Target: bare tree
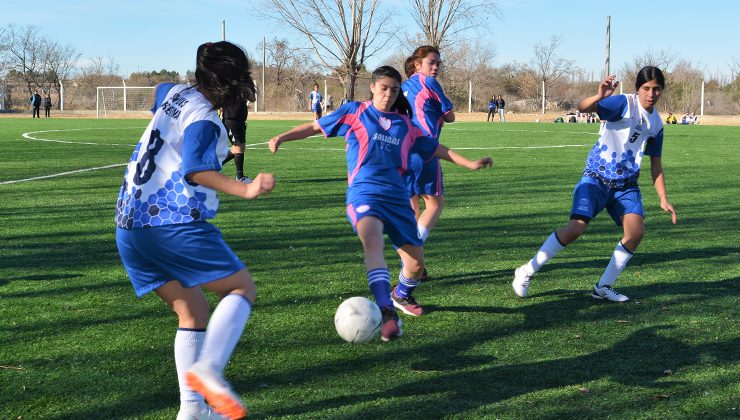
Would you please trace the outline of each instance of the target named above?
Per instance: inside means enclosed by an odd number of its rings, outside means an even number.
[[[288,40],[275,38],[265,43],[265,50],[266,58],[268,65],[272,68],[274,80],[276,85],[280,86],[287,82],[292,80],[302,69],[312,64],[311,58],[303,49],[291,47]],[[262,45],[257,49],[262,53]]]
[[[578,70],[573,60],[568,60],[563,57],[556,54],[556,50],[562,43],[561,36],[553,35],[550,39],[549,44],[541,43],[536,44],[534,48],[534,56],[531,62],[532,68],[536,74],[539,82],[544,82],[545,90],[545,100],[547,100],[547,94],[562,77]]]
[[[44,49],[46,76],[48,82],[55,87],[57,93],[61,94],[62,81],[69,79],[74,71],[81,55],[76,49],[69,45],[62,45],[55,42],[46,40]],[[57,96],[57,107],[60,107],[61,101],[61,95]]]
[[[45,41],[40,34],[37,26],[30,25],[21,27],[9,24],[6,29],[7,34],[6,39],[5,55],[7,60],[8,69],[18,74],[26,85],[28,93],[33,93],[34,89],[41,87],[43,82],[41,78],[44,71],[44,45]]]
[[[407,6],[416,23],[421,30],[425,43],[445,50],[462,32],[485,26],[486,18],[492,15],[498,15],[499,11],[494,1],[468,0],[411,0]]]
[[[634,85],[636,75],[640,69],[648,65],[660,68],[664,72],[669,74],[672,70],[672,66],[677,56],[675,52],[668,50],[661,50],[657,51],[650,49],[641,55],[635,56],[632,61],[624,64],[619,74],[620,79],[624,88],[628,88]]]
[[[387,45],[397,31],[390,23],[390,15],[381,11],[378,0],[265,0],[264,7],[257,12],[262,15],[288,25],[305,36],[317,58],[325,66],[335,72],[350,99],[354,99],[357,76],[368,58],[372,56]]]

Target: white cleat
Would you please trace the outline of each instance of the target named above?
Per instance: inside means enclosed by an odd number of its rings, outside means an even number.
[[[532,278],[534,274],[528,274],[525,270],[525,266],[523,265],[516,269],[514,275],[514,279],[512,282],[512,286],[516,295],[522,298],[526,297],[528,293],[528,288],[530,284]]]
[[[197,402],[199,403],[187,404],[182,404],[178,413],[177,420],[223,420],[227,418],[217,413],[204,402]]]
[[[206,401],[216,412],[228,419],[240,419],[247,416],[247,410],[240,398],[233,392],[228,384],[222,376],[204,363],[200,362],[196,362],[186,373],[186,379],[189,386],[204,397]]]
[[[607,286],[600,287],[597,285],[595,285],[593,290],[592,297],[596,299],[604,300],[608,300],[614,302],[625,302],[630,299],[626,296],[621,294],[612,289],[612,287],[607,285]]]

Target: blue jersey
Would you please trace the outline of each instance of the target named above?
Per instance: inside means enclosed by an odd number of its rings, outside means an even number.
[[[422,73],[416,73],[402,84],[402,91],[411,105],[414,124],[421,128],[427,135],[436,139],[439,138],[444,121],[443,117],[453,109],[451,101],[446,97],[442,88],[435,78],[426,76]]]
[[[215,191],[187,180],[186,175],[195,172],[211,170],[221,171],[221,163],[226,156],[229,143],[226,131],[213,106],[201,93],[188,85],[160,84],[155,91],[155,113],[134,151],[126,170],[117,203],[115,219],[119,228],[127,229],[187,223],[213,218],[217,211],[219,203]]]
[[[374,197],[385,202],[395,202],[408,205],[409,195],[407,186],[402,176],[407,169],[409,154],[413,152],[429,159],[433,156],[439,144],[437,140],[426,137],[419,128],[414,126],[407,116],[393,112],[383,112],[374,107],[371,101],[365,102],[351,102],[340,107],[330,115],[317,120],[325,137],[345,136],[346,142],[346,157],[348,173],[347,203],[358,197]]]
[[[584,171],[584,175],[596,177],[610,187],[619,188],[631,185],[635,185],[639,176],[641,162],[644,154],[652,156],[661,156],[663,139],[663,123],[656,108],[650,113],[642,107],[636,94],[623,94],[609,97],[599,101],[597,111],[601,120],[606,122],[602,125],[599,138],[587,158]]]

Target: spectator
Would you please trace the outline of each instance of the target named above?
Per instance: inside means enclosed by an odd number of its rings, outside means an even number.
[[[505,112],[504,110],[505,106],[505,102],[501,95],[498,95],[498,97],[496,101],[496,107],[497,105],[500,121],[501,122],[505,122]]]
[[[344,105],[350,102],[350,100],[347,95],[346,93],[340,102],[340,106]]]
[[[487,121],[495,122],[495,115],[497,107],[496,102],[496,101],[493,97],[489,99],[488,104],[488,110]]]
[[[686,125],[690,124],[690,120],[689,122],[690,117],[688,113],[684,113],[686,114],[682,117],[681,123],[682,125]]]
[[[332,95],[328,95],[327,98],[327,110],[333,110],[334,108],[333,99]]]
[[[40,108],[42,101],[42,99],[38,92],[38,90],[36,90],[32,95],[30,99],[30,100],[32,107],[33,113],[32,118],[36,118],[36,117],[40,118]]]
[[[675,116],[671,113],[669,112],[667,117],[665,121],[666,121],[666,124],[677,124],[677,120]]]
[[[47,118],[51,117],[50,116],[50,111],[52,104],[51,98],[50,97],[48,93],[44,100],[45,116]]]

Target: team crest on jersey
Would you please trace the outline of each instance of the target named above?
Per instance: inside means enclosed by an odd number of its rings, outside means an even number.
[[[389,119],[381,116],[379,119],[380,126],[385,130],[387,130],[391,127],[392,121]]]
[[[359,213],[364,213],[371,209],[369,205],[361,205],[356,208],[356,212]]]

